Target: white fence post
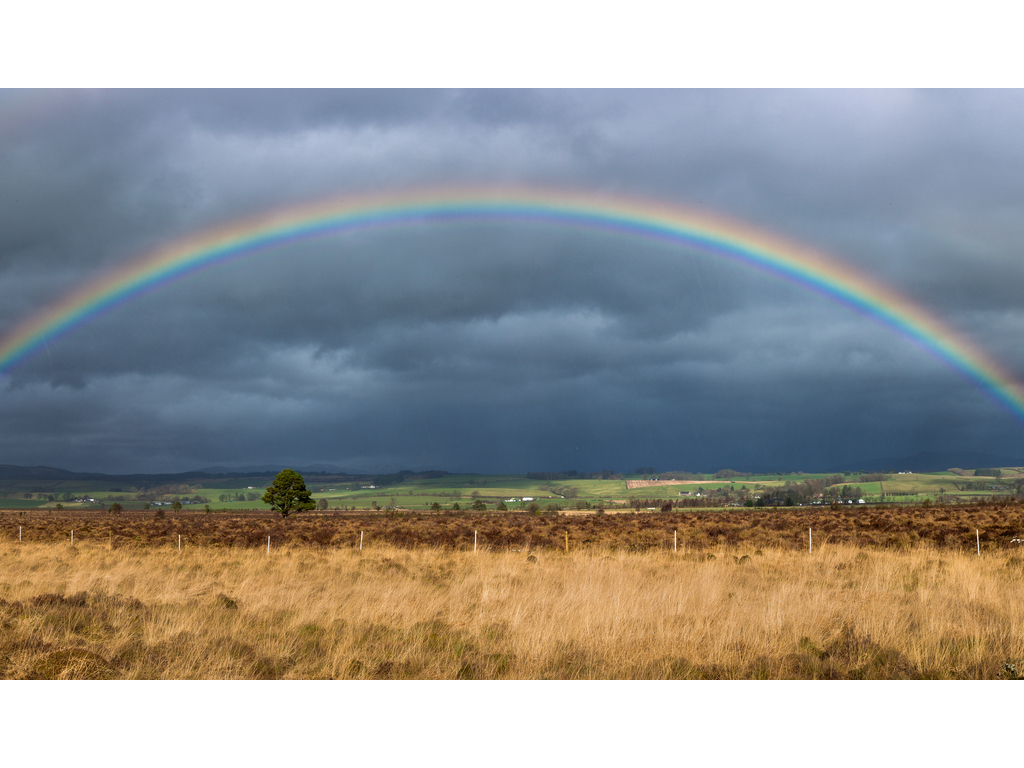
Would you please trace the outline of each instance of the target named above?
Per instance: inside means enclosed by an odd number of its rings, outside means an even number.
[[[980,532],[977,528],[976,531],[977,551],[979,558],[980,556]]]
[[[474,553],[476,553],[477,549],[477,532],[478,531],[474,530]]]
[[[812,533],[812,529],[810,527],[809,529],[809,553],[813,553]]]
[[[677,530],[674,530],[674,544],[673,551],[676,552],[677,550]]]
[[[363,547],[363,531],[361,531],[360,534],[360,539],[359,550],[361,551]]]
[[[267,549],[267,553],[269,556],[270,550],[270,546],[271,538],[268,534]]]
[[[181,536],[179,533],[178,538],[178,550],[180,553],[181,549]]]
[[[74,541],[74,533],[72,529],[71,534],[71,544],[73,547]]]

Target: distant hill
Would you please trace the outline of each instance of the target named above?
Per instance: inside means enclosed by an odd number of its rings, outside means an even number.
[[[923,452],[907,457],[893,457],[879,458],[836,466],[825,471],[832,472],[854,471],[875,472],[900,471],[923,472],[936,472],[955,467],[966,469],[1006,467],[1024,467],[1024,459],[1007,457],[984,453],[964,451],[965,452]]]
[[[268,484],[285,465],[253,465],[238,467],[212,466],[188,472],[168,474],[112,474],[77,472],[45,466],[30,467],[0,464],[0,493],[21,488],[50,492],[62,484],[86,481],[112,486],[127,486],[147,488],[176,484],[185,484],[202,487],[229,487]],[[923,452],[911,456],[877,458],[827,467],[801,467],[779,468],[736,466],[737,471],[754,474],[787,474],[797,471],[821,473],[880,472],[894,471],[927,472],[943,471],[955,467],[967,469],[1013,467],[1024,467],[1024,458],[999,456],[987,453],[965,452]],[[445,476],[447,472],[438,470],[428,471],[403,470],[398,472],[362,471],[352,472],[321,464],[289,467],[306,476],[316,476],[317,482],[352,482],[358,479],[370,479],[381,485],[393,484],[410,475],[429,476]],[[703,474],[714,474],[714,469]]]
[[[31,478],[60,480],[61,479],[75,479],[79,474],[66,470],[42,466],[32,467],[25,467],[21,466],[0,464],[0,479],[4,480],[9,479],[27,479]]]
[[[200,469],[191,474],[201,473],[215,475],[266,474],[276,474],[286,467],[281,464],[274,465],[264,465],[233,467],[215,466]],[[317,464],[303,467],[297,466],[291,466],[287,467],[303,474],[323,473],[335,475],[367,474],[365,473],[352,472],[328,465]]]
[[[267,465],[234,467],[214,466],[188,472],[168,474],[112,474],[77,472],[48,467],[28,467],[0,464],[0,494],[25,491],[52,493],[70,485],[85,482],[112,488],[122,486],[141,489],[180,484],[206,488],[258,486],[269,484],[285,465]],[[347,472],[324,465],[290,466],[305,477],[318,483],[348,483],[360,480],[367,480],[379,485],[395,484],[412,475],[441,477],[449,473],[438,470],[415,472],[408,470],[392,473],[362,472]]]
[[[123,486],[143,489],[169,485],[183,484],[198,487],[231,487],[252,485],[256,486],[267,485],[283,467],[276,466],[265,469],[261,467],[247,467],[237,468],[213,467],[188,472],[161,474],[113,474],[78,472],[49,467],[27,467],[12,465],[0,465],[0,494],[25,491],[52,493],[76,484],[114,488]],[[358,476],[345,473],[324,473],[321,469],[295,468],[307,477],[315,475],[319,481],[346,482]]]

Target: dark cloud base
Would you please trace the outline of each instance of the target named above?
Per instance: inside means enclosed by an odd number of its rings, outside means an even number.
[[[909,456],[926,451],[974,451],[1024,457],[1024,423],[975,384],[872,320],[780,279],[708,256],[622,236],[532,225],[448,224],[331,237],[263,253],[167,286],[58,339],[0,380],[0,462],[108,472],[178,472],[216,464],[329,464],[351,468],[407,467],[489,472],[577,469],[825,469],[875,456]],[[831,253],[922,304],[1022,377],[1024,316],[1015,287],[1023,284],[1024,98],[1017,92],[624,91],[135,91],[20,94],[18,117],[0,123],[0,335],[80,283],[160,244],[243,215],[329,196],[436,184],[509,182],[637,195],[709,208]]]

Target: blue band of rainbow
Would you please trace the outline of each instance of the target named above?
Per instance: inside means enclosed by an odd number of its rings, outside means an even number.
[[[63,336],[101,314],[203,268],[299,240],[357,229],[398,227],[418,222],[477,220],[530,221],[609,231],[659,240],[727,258],[769,272],[827,296],[869,316],[921,346],[969,377],[1024,421],[1024,387],[976,345],[905,296],[835,260],[800,245],[737,222],[656,201],[530,188],[446,188],[332,200],[263,214],[180,239],[105,274],[22,322],[0,341],[0,375],[8,372],[51,341]]]

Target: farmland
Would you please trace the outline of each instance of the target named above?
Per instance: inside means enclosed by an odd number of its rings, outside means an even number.
[[[575,473],[547,473],[535,475],[488,475],[408,472],[374,476],[307,474],[305,480],[316,501],[330,510],[436,510],[462,511],[475,505],[487,510],[610,511],[658,507],[670,502],[677,508],[767,507],[870,503],[914,505],[923,503],[950,504],[1024,496],[1024,470],[1014,467],[995,470],[953,470],[925,473],[866,473],[745,475],[726,472],[709,475],[670,473],[643,475],[582,476]],[[232,476],[198,475],[169,479],[158,476],[95,479],[25,478],[0,482],[0,508],[104,510],[114,503],[130,511],[178,504],[184,508],[234,511],[267,509],[260,499],[273,474]]]

